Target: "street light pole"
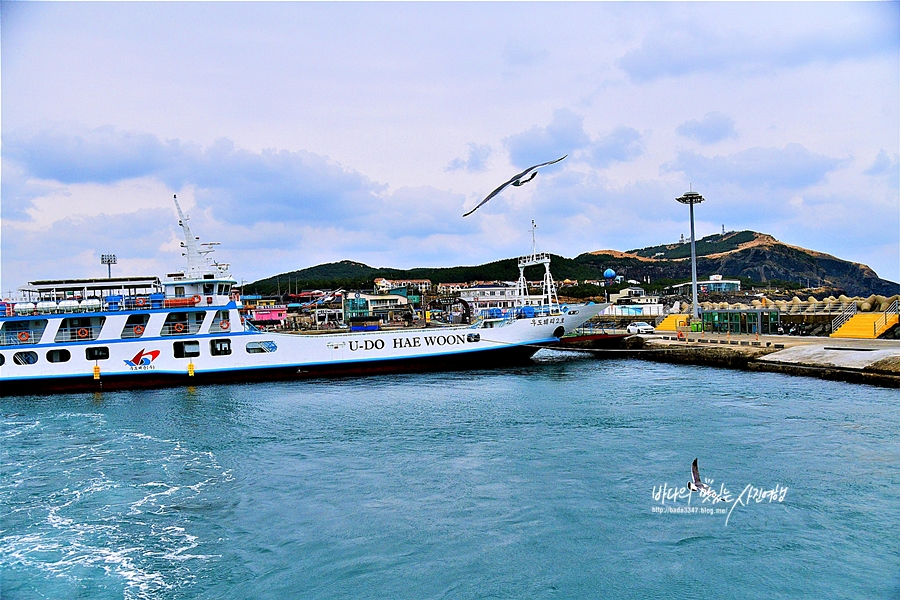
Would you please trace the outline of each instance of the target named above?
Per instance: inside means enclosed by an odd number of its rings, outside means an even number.
[[[692,321],[697,320],[699,316],[698,303],[697,280],[696,255],[695,242],[694,213],[694,204],[698,204],[705,199],[697,192],[690,191],[675,199],[682,204],[688,204],[690,208],[691,253],[692,281]]]

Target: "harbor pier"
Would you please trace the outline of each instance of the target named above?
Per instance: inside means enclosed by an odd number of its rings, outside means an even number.
[[[700,333],[662,335],[658,334],[636,335],[621,338],[616,348],[603,348],[586,341],[565,345],[569,348],[589,351],[599,358],[626,357],[653,361],[710,366],[753,371],[772,372],[889,387],[900,387],[900,340],[869,340],[777,335],[719,334],[704,332]]]

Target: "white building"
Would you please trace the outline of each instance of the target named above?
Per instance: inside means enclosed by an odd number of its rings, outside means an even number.
[[[429,291],[432,287],[432,282],[428,279],[393,280],[382,278],[375,278],[375,287],[377,291],[384,293],[394,289],[403,287],[412,288],[416,288],[422,291]]]
[[[541,295],[532,295],[526,296],[524,303],[518,303],[517,284],[510,282],[498,282],[494,283],[482,283],[461,289],[458,296],[468,303],[473,311],[491,308],[507,309],[522,305],[529,306],[541,306],[545,304],[545,298]],[[541,282],[534,282],[533,287],[540,287]]]
[[[742,283],[738,280],[727,280],[723,279],[722,275],[711,275],[708,281],[697,281],[698,293],[711,293],[734,292],[740,291]],[[684,283],[674,285],[669,288],[675,293],[684,294],[690,294],[691,290],[692,282],[689,281]]]
[[[456,294],[469,285],[465,283],[439,283],[436,287],[437,292],[440,294]]]
[[[619,293],[610,294],[609,299],[611,303],[622,305],[645,304],[658,304],[660,299],[659,296],[648,296],[643,288],[633,286],[622,289]]]
[[[410,309],[408,298],[397,294],[369,294],[360,292],[344,294],[343,309],[346,318],[366,316],[379,316],[385,321],[393,320],[402,314],[408,313]]]
[[[459,290],[459,296],[469,304],[473,311],[490,308],[514,308],[517,304],[516,284],[511,283],[481,283]]]

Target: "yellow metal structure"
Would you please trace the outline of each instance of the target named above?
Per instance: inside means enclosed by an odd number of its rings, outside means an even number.
[[[898,317],[896,314],[885,317],[883,313],[879,312],[873,313],[857,313],[848,320],[838,329],[830,334],[830,337],[839,338],[870,339],[876,338],[898,323]]]
[[[658,331],[677,331],[679,327],[685,327],[689,325],[690,319],[690,314],[670,314],[658,325],[654,328]]]

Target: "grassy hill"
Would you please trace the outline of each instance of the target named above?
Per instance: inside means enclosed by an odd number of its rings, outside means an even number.
[[[864,296],[877,294],[889,296],[900,292],[900,284],[879,278],[868,266],[843,260],[830,255],[785,244],[766,234],[746,230],[708,236],[697,241],[698,277],[704,279],[713,274],[720,274],[727,278],[740,278],[746,285],[772,285],[797,288],[818,284],[853,295]],[[328,288],[364,289],[372,287],[376,277],[392,279],[430,279],[434,284],[479,281],[515,281],[518,277],[517,259],[511,258],[480,265],[437,268],[394,269],[387,267],[377,268],[349,260],[319,265],[274,276],[245,285],[246,293],[275,294],[278,290]],[[552,271],[555,279],[602,279],[604,270],[611,268],[628,279],[651,282],[649,289],[690,280],[690,243],[646,247],[628,251],[603,250],[585,253],[573,259],[552,255]],[[526,269],[526,277],[532,280],[540,279],[544,273],[541,267]],[[600,291],[581,289],[585,293]]]

